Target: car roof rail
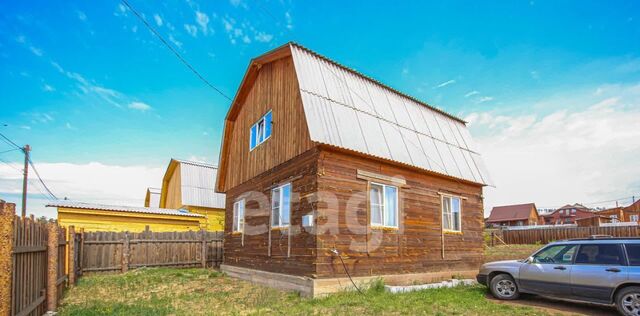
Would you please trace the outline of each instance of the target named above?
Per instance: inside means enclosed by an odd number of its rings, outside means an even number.
[[[640,237],[616,237],[609,235],[592,235],[586,238],[576,238],[561,240],[562,241],[581,241],[596,240],[600,239],[615,240],[640,240]]]

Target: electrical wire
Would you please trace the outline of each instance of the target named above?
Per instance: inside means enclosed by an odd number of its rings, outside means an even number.
[[[23,150],[24,150],[23,147],[22,147],[18,145],[14,142],[1,133],[0,132],[0,137],[2,137],[7,144],[14,146],[18,149]]]
[[[20,148],[15,148],[11,149],[0,152],[0,154],[8,153],[14,151],[22,149]]]
[[[189,69],[201,80],[207,85],[218,93],[222,96],[232,102],[232,99],[219,89],[212,84],[202,75],[188,62],[181,56],[179,52],[172,47],[155,28],[153,28],[139,12],[131,6],[127,0],[120,0],[129,10],[131,10],[138,19],[155,35],[156,35],[163,44]]]
[[[47,186],[41,177],[34,164],[30,158],[29,161],[28,161],[35,173],[40,182],[43,186],[50,196],[57,200],[58,199],[51,191]]]
[[[364,294],[361,290],[355,283],[352,278],[347,268],[345,263],[342,258],[337,249],[332,249],[331,252],[337,256],[338,256],[347,275],[353,285],[360,294],[364,295]]]
[[[22,174],[23,172],[24,171],[20,169],[15,167],[5,160],[0,158],[0,162],[1,162],[12,168],[16,170]]]

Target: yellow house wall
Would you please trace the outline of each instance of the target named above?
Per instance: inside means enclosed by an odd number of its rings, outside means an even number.
[[[61,226],[67,227],[71,225],[75,226],[76,231],[82,228],[86,231],[106,231],[119,232],[123,231],[138,232],[144,231],[147,224],[151,231],[157,232],[176,231],[198,231],[201,227],[201,222],[205,222],[205,218],[164,215],[137,213],[131,213],[97,210],[58,208],[58,221]]]
[[[224,221],[225,209],[209,208],[198,207],[192,206],[185,206],[190,212],[200,214],[205,216],[205,218],[201,220],[201,228],[210,231],[220,231],[224,230]]]

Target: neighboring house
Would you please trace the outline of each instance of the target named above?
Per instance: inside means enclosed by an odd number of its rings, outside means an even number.
[[[346,272],[335,250],[344,261],[349,274],[359,283],[381,277],[392,283],[428,282],[457,275],[474,276],[483,260],[483,188],[490,180],[464,121],[358,73],[296,44],[289,43],[252,60],[226,117],[216,191],[227,193],[223,270],[229,275],[280,288],[297,290],[306,295],[317,296],[350,286]]]
[[[619,222],[628,221],[625,219],[623,207],[615,207],[613,208],[607,209],[595,212],[595,214],[609,218],[611,222]]]
[[[225,201],[225,194],[215,193],[215,185],[217,176],[218,168],[212,165],[203,163],[175,159],[171,159],[163,178],[161,193],[159,204],[160,208],[179,209],[184,209],[204,216],[207,219],[202,228],[212,231],[218,231],[223,230],[224,225]]]
[[[634,196],[634,202],[630,205],[626,207],[623,208],[624,220],[624,221],[629,222],[640,222],[640,200],[636,201]]]
[[[539,215],[536,207],[534,203],[525,203],[527,204],[510,205],[493,207],[490,215],[486,222],[489,226],[522,226],[537,225],[540,221]]]
[[[50,202],[46,207],[57,207],[57,217],[59,224],[65,227],[72,225],[78,230],[83,229],[86,231],[106,231],[119,232],[123,231],[138,232],[144,231],[147,226],[150,230],[155,232],[172,231],[196,231],[200,229],[200,223],[205,219],[202,215],[190,213],[186,211],[148,207],[136,207],[120,206],[75,202],[63,200],[62,201]]]
[[[568,204],[556,210],[549,214],[542,216],[545,225],[576,224],[576,220],[595,216],[595,212],[593,210],[586,207],[577,203],[572,205]]]
[[[145,201],[144,207],[159,207],[160,203],[161,189],[149,187],[146,192]]]

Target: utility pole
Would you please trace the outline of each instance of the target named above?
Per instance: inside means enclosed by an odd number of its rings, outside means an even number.
[[[27,197],[28,177],[29,154],[31,148],[27,143],[22,149],[24,153],[24,157],[23,182],[22,207],[22,218],[25,218],[26,216]]]

